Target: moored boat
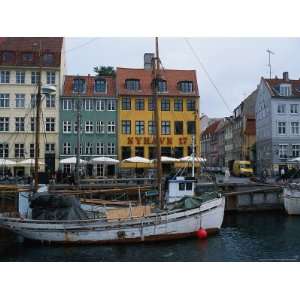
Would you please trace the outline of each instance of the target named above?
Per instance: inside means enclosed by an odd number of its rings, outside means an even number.
[[[284,188],[283,197],[284,205],[286,212],[290,215],[300,215],[300,185],[295,183],[294,184],[290,184],[286,187]]]

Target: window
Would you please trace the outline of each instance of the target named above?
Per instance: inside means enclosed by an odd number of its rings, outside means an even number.
[[[85,99],[85,110],[88,111],[92,111],[93,109],[93,99]]]
[[[122,110],[131,110],[131,98],[129,97],[123,97],[122,100]]]
[[[299,111],[299,105],[297,104],[291,104],[290,107],[290,113],[295,114],[297,114]]]
[[[103,177],[105,174],[104,169],[104,165],[102,164],[97,164],[96,167],[96,176],[98,176]]]
[[[54,55],[51,53],[45,53],[42,58],[44,66],[45,65],[51,65],[53,63],[54,59]]]
[[[299,157],[300,155],[300,145],[292,145],[292,156],[295,157]]]
[[[73,93],[85,93],[86,91],[86,83],[85,79],[74,79],[73,82]]]
[[[127,90],[129,90],[136,91],[140,89],[140,81],[137,79],[128,79],[126,80],[125,81],[125,86]]]
[[[25,155],[24,154],[25,150],[24,152],[24,144],[18,144],[20,143],[16,144],[15,145],[15,158],[24,158]]]
[[[110,155],[114,155],[115,153],[115,144],[113,143],[108,143],[107,146],[107,154]]]
[[[150,111],[154,111],[155,109],[155,102],[153,98],[148,98],[148,110]]]
[[[69,142],[65,142],[63,145],[63,154],[66,155],[70,155],[71,153],[71,144]]]
[[[157,83],[157,88],[158,92],[167,92],[167,81],[163,80],[159,80]]]
[[[182,92],[186,93],[190,93],[193,92],[193,82],[191,81],[181,81],[180,83],[179,81],[178,87],[179,85],[179,90]]]
[[[175,121],[174,124],[174,134],[177,135],[182,135],[183,133],[183,121]]]
[[[0,108],[10,107],[9,106],[9,94],[5,94],[1,93],[0,96]]]
[[[280,144],[279,147],[279,158],[287,158],[287,155],[288,145],[284,144]]]
[[[135,123],[135,127],[136,135],[140,135],[144,134],[144,121],[136,121]]]
[[[16,83],[19,84],[24,84],[25,82],[25,72],[21,71],[17,71],[16,74]]]
[[[80,145],[80,149],[79,150],[81,156],[83,153],[83,148],[81,143]],[[77,152],[77,147],[74,148],[75,152],[74,150],[76,156]]]
[[[106,101],[102,100],[97,99],[96,102],[96,111],[105,111],[105,102]]]
[[[148,148],[149,150],[149,159],[155,159],[156,157],[156,148],[154,147],[150,147]]]
[[[8,132],[9,130],[9,117],[0,117],[0,132]]]
[[[174,100],[174,111],[183,111],[183,100],[180,98],[178,98]]]
[[[91,121],[86,121],[85,124],[85,132],[88,133],[93,133],[93,122]]]
[[[47,84],[52,84],[54,85],[56,80],[56,76],[55,72],[47,72]]]
[[[89,143],[85,143],[85,154],[88,155],[92,155],[93,153],[93,149],[92,144],[88,142]]]
[[[284,96],[287,97],[292,95],[292,91],[291,86],[290,84],[281,84],[280,87],[280,96]]]
[[[73,102],[73,100],[69,99],[64,99],[63,102],[63,110],[68,110],[66,111],[71,110],[72,110]]]
[[[193,187],[192,182],[187,182],[186,185],[186,190],[192,190],[192,185]]]
[[[30,127],[32,132],[36,131],[35,130],[35,119],[36,118],[32,117],[30,119]]]
[[[291,122],[291,134],[294,135],[299,135],[299,122]]]
[[[161,147],[161,156],[165,156],[172,157],[172,151],[171,147]]]
[[[162,121],[161,124],[161,134],[165,135],[169,135],[171,132],[171,128],[170,121]]]
[[[140,146],[136,147],[135,148],[135,156],[144,157],[144,147],[138,147]]]
[[[124,145],[121,149],[122,155],[122,160],[126,159],[131,157],[131,147],[125,146]]]
[[[3,84],[8,83],[10,82],[10,72],[8,71],[0,71],[0,83],[5,83]]]
[[[31,71],[31,84],[38,84],[40,81],[40,72],[33,71],[32,73]]]
[[[142,98],[137,98],[135,101],[135,109],[139,111],[144,110],[144,99]]]
[[[55,144],[53,143],[46,143],[45,148],[45,153],[55,153]]]
[[[56,95],[52,94],[52,95],[47,94],[46,97],[46,107],[49,108],[55,108],[56,98],[55,100]]]
[[[183,147],[174,147],[174,157],[177,158],[182,158],[183,156]]]
[[[162,97],[161,104],[161,111],[170,111],[170,102],[169,98],[164,97],[163,99]]]
[[[286,122],[278,122],[278,134],[281,135],[285,135],[286,133]]]
[[[23,117],[16,117],[15,120],[15,130],[18,132],[25,131],[25,118]]]
[[[30,150],[29,148],[30,158],[34,158],[35,156],[35,145],[34,144],[30,144]]]
[[[32,62],[33,60],[33,53],[29,52],[25,53],[24,54],[23,52],[22,57],[23,62]]]
[[[115,132],[115,122],[113,121],[108,121],[107,129],[107,133],[110,134],[114,134]]]
[[[179,191],[185,191],[185,183],[184,182],[180,182],[179,185]]]
[[[31,103],[30,101],[31,105],[31,108],[35,108],[36,104],[36,100],[37,96],[36,94],[31,94]]]
[[[72,125],[71,121],[63,121],[63,133],[71,133],[72,131]]]
[[[12,63],[15,59],[15,53],[11,51],[4,51],[2,54],[2,62],[8,63]]]
[[[153,135],[156,134],[156,128],[155,123],[152,119],[151,121],[148,121],[148,133],[149,135]]]
[[[103,121],[96,121],[96,133],[101,133],[101,134],[105,133],[105,126]]]
[[[98,93],[105,93],[106,91],[106,80],[104,79],[96,79],[95,82],[95,92]]]
[[[122,120],[122,134],[131,134],[131,121],[129,120]]]
[[[285,114],[286,105],[284,104],[278,104],[277,109],[277,113],[283,114],[284,112]]]
[[[25,106],[25,94],[16,94],[16,108],[24,108]]]
[[[196,133],[195,126],[195,121],[188,121],[187,124],[187,133],[190,134],[194,134]]]
[[[47,117],[49,118],[46,118],[46,122],[45,127],[46,132],[54,132],[55,130],[55,118],[51,117]]]
[[[99,143],[96,143],[96,154],[99,155],[104,155],[105,153],[104,149],[105,150],[104,144],[103,142],[101,143],[97,142]]]
[[[187,99],[187,110],[190,111],[195,111],[195,99]]]
[[[108,100],[107,103],[107,108],[108,106],[107,110],[110,111],[115,111],[116,109],[116,104],[115,100]]]
[[[8,158],[9,156],[9,148],[8,144],[4,143],[0,144],[0,158]]]

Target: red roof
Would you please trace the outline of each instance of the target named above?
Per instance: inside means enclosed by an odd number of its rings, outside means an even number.
[[[53,61],[50,63],[43,63],[43,66],[52,67],[59,67],[61,63],[61,54],[63,46],[63,37],[0,37],[0,65],[7,66],[39,66],[38,54],[38,50],[36,50],[34,45],[41,45],[42,50],[42,54],[49,53],[53,53]],[[28,52],[33,53],[33,57],[32,61],[24,61],[22,55]],[[3,53],[10,52],[12,57],[6,62],[3,58]]]
[[[263,78],[263,79],[266,83],[266,84],[270,91],[271,95],[276,97],[280,97],[279,89],[279,85],[282,84],[291,84],[292,88],[292,96],[296,97],[300,97],[300,80],[286,80],[277,78],[271,79],[267,79]]]
[[[85,94],[82,94],[82,96],[96,97],[97,96],[105,96],[114,97],[116,96],[115,81],[111,76],[102,76],[100,77],[87,75],[89,76],[79,76],[81,79],[85,79],[87,87],[86,92]],[[73,79],[78,78],[78,76],[73,75],[67,75],[66,77],[65,75],[64,83],[63,96],[72,96],[74,95],[73,90]],[[107,93],[95,93],[95,79],[98,78],[105,79],[107,84]]]
[[[206,135],[215,133],[217,129],[219,124],[220,124],[221,120],[218,120],[214,122],[205,129],[202,134],[203,136]]]
[[[119,96],[120,95],[140,95],[149,96],[153,94],[152,90],[151,85],[153,79],[152,70],[144,69],[122,68],[117,68],[117,83],[116,83]],[[197,81],[196,72],[195,70],[170,70],[162,69],[161,72],[161,79],[166,80],[167,82],[167,92],[160,93],[163,95],[176,96],[199,96]],[[181,81],[192,81],[194,90],[192,93],[185,93],[181,92],[178,88],[178,83]],[[125,88],[125,81],[128,79],[136,79],[140,80],[140,90],[136,91],[130,91]]]

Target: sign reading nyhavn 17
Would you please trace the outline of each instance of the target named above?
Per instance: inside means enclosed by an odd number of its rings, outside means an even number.
[[[139,145],[149,145],[156,144],[156,138],[154,137],[128,137],[127,143],[130,145],[136,144]],[[173,143],[173,137],[161,137],[160,140],[161,145],[172,145]],[[188,138],[186,137],[179,137],[178,140],[178,144],[181,145],[186,145],[187,143]]]

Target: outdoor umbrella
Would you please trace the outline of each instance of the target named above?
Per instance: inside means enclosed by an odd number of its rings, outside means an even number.
[[[162,156],[161,157],[161,162],[163,163],[167,163],[178,162],[181,160],[172,157]],[[156,162],[157,159],[154,159],[151,161]]]
[[[149,164],[151,163],[151,159],[150,161],[149,159],[137,156],[129,158],[123,160],[122,162],[131,163],[142,163]]]
[[[76,157],[69,157],[71,158],[67,158],[60,160],[60,162],[58,163],[63,164],[76,164]],[[80,164],[87,164],[87,161],[80,159]]]
[[[16,162],[8,159],[5,159],[1,158],[0,161],[0,165],[1,167],[6,166],[15,166],[16,164]]]
[[[120,161],[109,157],[97,157],[90,160],[92,161],[90,162],[94,163],[98,163],[102,164],[111,165],[118,164],[119,162]]]
[[[26,166],[31,166],[35,164],[35,160],[33,159],[27,159],[22,161],[21,161],[17,163],[17,165]],[[44,165],[44,163],[40,161],[38,161],[39,166],[40,165]]]
[[[184,162],[191,162],[193,161],[193,157],[191,156],[187,156],[179,159],[181,160],[179,161]],[[195,157],[194,160],[196,162],[204,162],[207,160],[201,157]]]

